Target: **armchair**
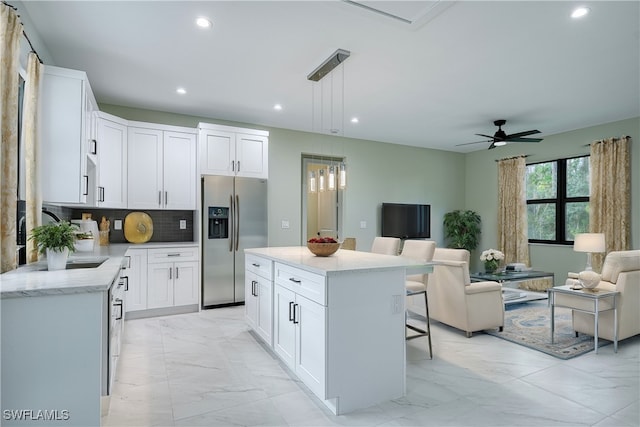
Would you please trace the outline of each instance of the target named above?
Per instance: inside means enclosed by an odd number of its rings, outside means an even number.
[[[429,298],[429,312],[431,318],[464,331],[467,337],[471,337],[473,332],[497,327],[502,332],[504,324],[504,305],[502,297],[502,286],[497,282],[486,281],[471,283],[469,275],[469,266],[470,252],[464,249],[455,249],[435,248],[433,259],[436,264],[429,280],[428,290]]]
[[[601,279],[595,288],[621,292],[618,298],[618,341],[640,334],[640,250],[630,250],[628,251],[615,251],[608,253],[603,263]],[[572,316],[575,333],[583,333],[594,336],[594,321],[593,314],[573,311]],[[613,310],[599,314],[598,336],[613,341]],[[566,285],[575,285],[580,282],[576,279],[571,277],[566,280]]]

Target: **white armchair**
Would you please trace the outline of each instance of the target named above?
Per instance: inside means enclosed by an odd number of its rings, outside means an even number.
[[[640,334],[640,250],[631,250],[629,251],[615,251],[607,254],[602,269],[601,280],[595,288],[621,292],[618,298],[618,341]],[[594,321],[593,314],[573,311],[573,329],[577,332],[594,335]],[[613,311],[600,312],[598,326],[598,336],[613,341]],[[575,285],[579,283],[578,279],[569,277],[565,285]]]
[[[433,260],[436,264],[429,280],[428,290],[429,298],[429,313],[431,318],[464,331],[469,338],[474,331],[496,328],[502,331],[504,324],[504,305],[502,297],[502,286],[497,282],[477,282],[471,283],[469,275],[469,251],[462,249],[454,249],[436,248],[434,253]]]

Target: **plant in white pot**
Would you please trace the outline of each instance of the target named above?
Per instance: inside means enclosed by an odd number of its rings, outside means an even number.
[[[42,225],[33,229],[29,239],[33,239],[40,253],[46,254],[47,260],[48,270],[61,270],[66,268],[66,263],[69,253],[75,251],[75,236],[77,229],[68,222],[62,221],[58,223]]]

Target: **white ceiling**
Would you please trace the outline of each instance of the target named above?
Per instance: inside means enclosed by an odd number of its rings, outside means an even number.
[[[338,125],[343,136],[463,152],[487,148],[489,143],[461,146],[455,145],[484,140],[474,133],[494,134],[494,119],[507,119],[506,133],[539,128],[541,137],[603,123],[640,116],[640,1],[494,1],[368,1],[364,4],[404,18],[406,22],[342,1],[122,1],[88,2],[28,1],[21,4],[21,14],[26,11],[56,65],[86,71],[98,102],[306,131],[319,126],[312,118],[313,84],[305,77],[339,47],[352,53],[344,63],[344,127]],[[591,7],[591,14],[579,20],[570,19],[571,10],[579,4]],[[198,15],[208,17],[214,24],[210,30],[197,29],[193,22]],[[186,96],[174,93],[177,86],[186,87]],[[358,125],[348,122],[353,115],[360,118]],[[282,111],[273,110],[274,103],[282,103]]]

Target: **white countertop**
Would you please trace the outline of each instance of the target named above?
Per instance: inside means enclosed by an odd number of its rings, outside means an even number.
[[[340,249],[330,257],[319,257],[312,254],[306,246],[298,246],[294,247],[274,247],[245,249],[245,253],[259,256],[326,276],[336,274],[356,271],[373,270],[396,269],[401,268],[409,270],[416,274],[432,271],[434,263],[429,262],[425,263],[408,258],[399,256],[383,255],[374,253]]]
[[[109,257],[103,264],[96,268],[82,268],[53,271],[46,271],[46,260],[26,265],[0,275],[0,298],[10,298],[36,296],[106,291],[119,273],[126,251],[130,248],[145,248],[180,247],[197,246],[197,242],[161,242],[157,243],[134,244],[128,243],[101,246],[91,252],[73,252],[68,259],[82,259],[89,260],[104,257]]]

